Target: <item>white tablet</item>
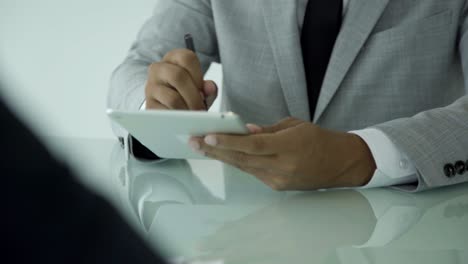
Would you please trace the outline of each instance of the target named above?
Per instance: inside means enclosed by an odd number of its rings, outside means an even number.
[[[129,112],[125,111],[119,111],[108,109],[107,113],[110,118],[126,130],[146,147],[160,157],[164,158],[179,159],[205,159],[206,157],[194,152],[188,144],[190,136],[201,136],[212,133],[245,134],[249,133],[246,126],[239,116],[233,113],[220,113],[195,111],[154,110]]]

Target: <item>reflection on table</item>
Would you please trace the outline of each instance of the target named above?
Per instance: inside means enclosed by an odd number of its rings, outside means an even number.
[[[182,263],[468,263],[468,185],[456,186],[418,194],[411,194],[389,189],[359,190],[341,190],[310,192],[278,192],[271,190],[253,177],[229,166],[224,166],[214,161],[198,161],[170,160],[158,163],[140,162],[132,158],[126,160],[123,151],[116,146],[112,155],[111,166],[116,192],[120,197],[122,207],[151,244],[163,251],[170,260]]]

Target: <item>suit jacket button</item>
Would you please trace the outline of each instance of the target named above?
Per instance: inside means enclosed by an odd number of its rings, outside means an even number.
[[[460,174],[458,175],[463,175],[465,173],[466,169],[466,167],[465,162],[461,161],[459,161],[455,163],[455,169],[456,173]]]
[[[451,178],[455,176],[456,174],[455,168],[453,164],[446,164],[444,167],[444,172],[446,177]]]

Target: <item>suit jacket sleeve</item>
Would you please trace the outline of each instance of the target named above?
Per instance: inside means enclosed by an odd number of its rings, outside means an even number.
[[[161,60],[168,51],[178,48],[185,48],[184,37],[185,33],[190,33],[194,36],[194,40],[198,56],[202,65],[203,71],[206,72],[212,62],[220,62],[215,31],[215,27],[210,0],[202,0],[198,1],[188,0],[157,0],[152,17],[146,22],[140,31],[125,60],[114,72],[111,78],[110,90],[108,96],[108,107],[121,110],[138,110],[144,101],[145,97],[144,92],[144,88],[147,78],[147,71],[150,64]],[[119,136],[125,136],[125,132],[117,127],[114,127],[114,132]]]
[[[375,126],[391,138],[394,143],[409,157],[414,164],[417,170],[418,184],[413,186],[402,186],[401,188],[411,191],[420,191],[432,188],[460,183],[468,181],[468,172],[462,173],[451,177],[447,177],[444,172],[444,167],[448,164],[453,164],[463,162],[468,166],[468,96],[465,95],[449,106],[420,113],[414,117],[395,120]],[[468,95],[468,7],[465,5],[464,17],[460,26],[459,35],[459,46],[460,62],[463,66],[465,79],[465,89]]]

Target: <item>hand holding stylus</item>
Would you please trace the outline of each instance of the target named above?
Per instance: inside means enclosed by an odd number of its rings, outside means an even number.
[[[178,49],[168,52],[161,61],[151,64],[148,70],[148,80],[145,88],[146,106],[147,109],[171,110],[183,110],[206,111],[211,105],[217,97],[217,85],[212,81],[204,81],[200,62],[196,54],[192,36],[188,34],[185,37],[186,49]]]

